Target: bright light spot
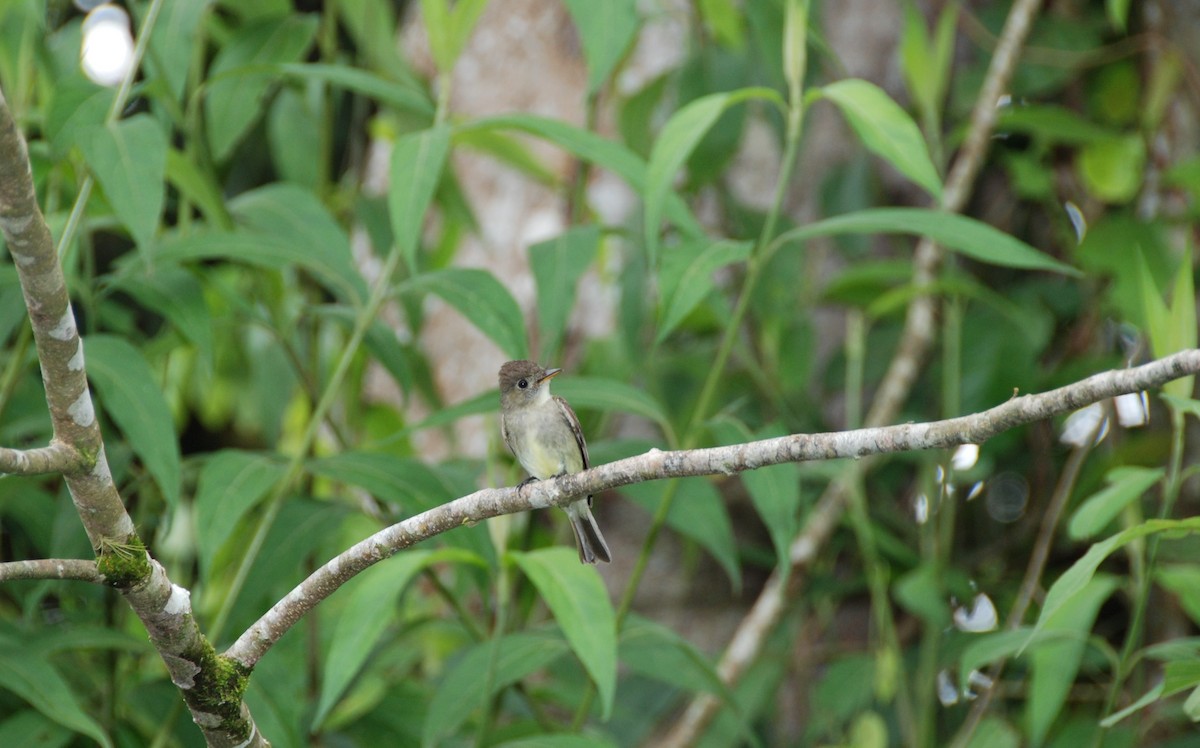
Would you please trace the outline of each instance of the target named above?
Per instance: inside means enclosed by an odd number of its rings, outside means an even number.
[[[994,630],[998,624],[998,616],[993,603],[986,594],[980,593],[974,598],[970,611],[964,606],[957,607],[953,615],[954,623],[959,630],[969,633],[981,633]]]
[[[959,699],[959,695],[948,670],[940,670],[936,678],[938,699],[944,707],[949,707],[957,703]]]
[[[978,670],[972,670],[968,676],[968,686],[982,690],[990,689],[994,683],[993,679]]]
[[[979,444],[963,444],[956,449],[951,461],[951,467],[957,471],[965,471],[970,469],[976,464],[979,454]]]
[[[1086,219],[1078,206],[1071,201],[1067,201],[1064,206],[1076,234],[1078,243],[1082,242],[1086,235],[1088,227]]]
[[[1098,403],[1094,403],[1071,414],[1066,421],[1059,439],[1062,443],[1077,447],[1087,446],[1089,436],[1096,432],[1094,443],[1099,443],[1107,432],[1107,420],[1103,407]]]
[[[984,485],[984,481],[977,481],[971,488],[966,498],[966,501],[970,502],[979,496],[982,492]]]
[[[1147,393],[1143,391],[1139,393],[1130,393],[1118,396],[1114,400],[1119,424],[1124,427],[1131,428],[1145,426],[1149,419]]]
[[[940,486],[945,483],[945,473],[944,468],[939,464],[936,468],[935,479],[936,483]]]
[[[81,55],[81,66],[87,77],[100,86],[117,86],[132,70],[134,45],[128,16],[123,9],[108,3],[97,7],[88,14],[82,25],[83,37]]]
[[[922,492],[914,499],[914,513],[916,521],[919,525],[923,525],[928,521],[929,515],[929,504],[927,496]]]
[[[1011,95],[1007,94],[1004,94],[997,98],[996,108],[1001,109],[1006,108],[1012,106],[1013,102]]]

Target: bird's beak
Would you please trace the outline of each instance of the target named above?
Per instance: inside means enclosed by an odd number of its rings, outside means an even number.
[[[551,369],[546,371],[542,377],[538,381],[539,385],[551,379],[562,372],[562,368],[557,368],[555,369]]]

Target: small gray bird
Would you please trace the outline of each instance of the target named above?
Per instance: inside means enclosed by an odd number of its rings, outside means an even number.
[[[550,380],[560,373],[561,369],[545,369],[533,361],[520,360],[506,362],[499,371],[499,386],[501,398],[501,430],[506,445],[532,478],[526,480],[545,479],[582,471],[590,467],[586,443],[576,415],[564,399],[550,394]],[[611,562],[610,552],[590,510],[592,495],[565,506],[574,533],[581,563]]]

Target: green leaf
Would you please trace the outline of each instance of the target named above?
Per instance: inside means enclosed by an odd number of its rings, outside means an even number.
[[[209,578],[214,559],[247,515],[283,476],[285,469],[279,461],[268,455],[230,449],[215,453],[205,463],[199,474],[194,503],[196,539],[200,566],[205,579]]]
[[[1043,631],[1072,635],[1068,639],[1043,643],[1033,649],[1030,655],[1032,672],[1029,683],[1029,694],[1025,701],[1026,728],[1032,745],[1040,745],[1058,716],[1075,679],[1086,643],[1086,636],[1092,626],[1100,607],[1118,586],[1117,578],[1099,574],[1089,580],[1068,603],[1049,616],[1043,616],[1038,625]]]
[[[295,243],[280,235],[244,229],[238,229],[230,232],[216,231],[197,231],[184,235],[178,235],[159,244],[154,256],[156,262],[171,261],[181,262],[218,260],[243,263],[272,270],[280,270],[292,266],[298,266],[308,271],[319,282],[339,298],[356,299],[363,282],[361,276],[347,277],[350,270],[335,251],[323,251],[315,253],[299,251]]]
[[[89,166],[103,190],[108,202],[140,248],[147,249],[152,241],[160,220],[164,199],[163,186],[166,169],[167,140],[160,126],[149,114],[139,114],[130,118],[87,130],[81,136],[80,145]]]
[[[450,561],[473,561],[475,557],[458,550],[443,549],[438,551],[410,550],[378,563],[362,572],[345,586],[351,592],[339,612],[331,639],[332,643],[326,656],[323,682],[312,726],[319,727],[366,663],[387,629],[397,621],[397,604],[403,592],[415,576],[432,564]],[[335,601],[342,602],[340,595]]]
[[[311,91],[286,86],[279,91],[270,105],[266,123],[267,142],[272,166],[280,181],[297,185],[310,190],[320,189],[321,163],[313,156],[321,151],[321,127],[323,112],[330,98],[319,86],[313,86]]]
[[[775,549],[780,570],[790,569],[789,557],[791,544],[798,530],[798,512],[801,498],[800,487],[800,467],[792,462],[744,472],[739,477],[750,494],[752,502],[770,536]],[[766,428],[753,433],[741,422],[728,416],[712,420],[711,426],[719,443],[733,444],[781,436],[785,433],[777,428]]]
[[[571,16],[581,41],[588,70],[588,95],[597,94],[628,50],[638,31],[639,23],[636,0],[606,0],[600,3],[589,0],[565,0],[565,4]]]
[[[925,563],[899,577],[893,584],[893,592],[898,603],[907,610],[923,619],[929,626],[940,630],[948,626],[951,618],[946,602],[946,589],[942,582],[942,572],[933,564]]]
[[[935,39],[931,39],[922,14],[910,0],[904,4],[905,25],[900,44],[902,66],[907,89],[918,107],[922,119],[926,126],[935,125],[938,121],[948,85],[953,51],[953,34],[958,14],[958,6],[946,5],[939,16]]]
[[[559,636],[545,632],[519,632],[477,644],[464,652],[450,665],[430,700],[424,724],[422,745],[441,745],[492,695],[556,661],[568,651],[566,642]]]
[[[151,53],[146,55],[143,62],[153,73],[153,77],[165,80],[169,91],[175,101],[181,102],[190,66],[197,57],[194,47],[202,42],[203,37],[197,34],[201,21],[215,0],[197,0],[193,2],[171,3],[164,4],[149,39]]]
[[[218,52],[209,71],[205,111],[205,122],[211,151],[217,161],[223,162],[265,109],[262,102],[277,77],[277,65],[299,61],[311,45],[319,25],[316,14],[296,15],[262,20],[238,29],[233,36]]]
[[[1151,520],[1129,528],[1091,546],[1085,555],[1077,561],[1055,581],[1047,593],[1038,621],[1030,635],[1030,641],[1047,621],[1084,589],[1093,577],[1099,566],[1111,553],[1130,542],[1153,534],[1170,532],[1189,533],[1200,531],[1200,516],[1182,520]]]
[[[1104,530],[1127,505],[1136,500],[1163,477],[1165,471],[1161,468],[1119,467],[1110,471],[1106,477],[1108,486],[1083,501],[1071,518],[1068,529],[1069,536],[1076,540],[1094,537]]]
[[[694,541],[711,554],[728,576],[732,587],[737,591],[741,584],[741,569],[729,514],[718,491],[706,477],[678,479],[680,484],[667,516],[667,524],[680,534]],[[663,498],[666,483],[655,482],[628,485],[620,488],[621,493],[654,514]]]
[[[0,745],[13,746],[35,746],[39,748],[60,748],[68,744],[72,737],[73,732],[36,711],[25,710],[14,713],[10,712],[0,723]]]
[[[448,425],[466,417],[497,412],[499,408],[499,393],[497,388],[482,393],[470,399],[451,406],[442,408],[423,420],[406,428],[400,432],[400,436],[407,435],[421,430]]]
[[[374,102],[432,119],[434,112],[433,105],[423,91],[410,86],[384,79],[372,72],[344,65],[330,64],[300,64],[282,64],[281,69],[288,76],[302,80],[318,81],[365,96]]]
[[[1076,165],[1080,178],[1090,193],[1103,201],[1113,203],[1128,203],[1136,197],[1143,184],[1143,173],[1147,156],[1145,143],[1140,133],[1088,144],[1082,147]]]
[[[616,684],[617,654],[616,619],[605,586],[594,567],[579,563],[574,549],[556,547],[527,552],[513,552],[509,554],[534,585],[554,616],[569,643],[595,684],[600,698],[602,719],[607,720],[611,716]]]
[[[449,268],[415,276],[401,285],[401,290],[413,293],[429,292],[438,296],[457,310],[477,328],[497,344],[506,355],[513,359],[528,359],[528,347],[523,316],[519,307],[509,292],[491,273],[475,268]]]
[[[592,132],[558,120],[527,115],[508,115],[473,121],[459,126],[459,132],[474,129],[510,129],[529,134],[555,144],[581,159],[612,172],[623,179],[637,192],[645,192],[647,166],[636,154],[620,144],[606,139]],[[679,195],[668,193],[665,206],[666,216],[686,235],[694,237],[702,236],[706,233]]]
[[[336,279],[337,284],[329,289],[345,299],[362,302],[367,296],[366,285],[353,259],[348,235],[313,193],[294,184],[273,183],[243,193],[230,203],[230,209],[239,222],[261,235],[268,235],[275,241],[291,247],[292,262],[321,268],[322,275]]]
[[[1104,728],[1111,727],[1132,714],[1159,700],[1164,696],[1164,683],[1160,682],[1137,700],[1126,707],[1110,715],[1099,722],[1100,726]]]
[[[1111,141],[1118,135],[1118,131],[1104,127],[1066,108],[1044,105],[1026,105],[1017,107],[1007,107],[1000,112],[996,127],[996,132],[1008,134],[1026,134],[1049,145],[1055,144],[1080,146]]]
[[[720,696],[728,703],[732,703],[732,696],[709,659],[685,639],[667,627],[632,613],[621,629],[619,659],[629,670],[648,678],[668,684],[682,690],[704,692]]]
[[[663,342],[678,325],[704,298],[715,286],[713,276],[716,270],[733,263],[745,261],[750,255],[752,244],[748,242],[698,240],[684,242],[672,248],[664,255],[660,274],[659,321],[656,343]]]
[[[600,232],[597,226],[577,226],[554,238],[529,247],[531,265],[537,286],[538,318],[541,349],[544,358],[549,357],[558,350],[571,311],[574,306],[578,282],[595,257],[600,239]]]
[[[91,738],[101,745],[110,748],[113,744],[98,722],[89,716],[64,677],[53,665],[25,648],[6,646],[0,648],[0,686],[31,705],[42,714],[63,726]]]
[[[179,502],[181,474],[180,454],[172,417],[155,375],[140,352],[122,338],[106,335],[89,335],[84,341],[86,371],[94,386],[106,414],[121,430],[135,453],[158,484],[169,506],[174,510]]]
[[[788,85],[789,99],[792,107],[803,106],[800,97],[807,68],[807,42],[809,19],[809,0],[789,0],[786,5],[783,38],[783,73]]]
[[[1046,255],[1022,241],[977,220],[947,212],[914,208],[883,208],[858,211],[829,218],[783,233],[772,246],[824,236],[848,234],[898,233],[926,236],[972,259],[1000,266],[1034,270],[1046,270],[1079,277],[1081,272]]]
[[[129,294],[141,304],[166,318],[180,335],[195,345],[207,361],[213,361],[213,336],[212,317],[201,284],[191,272],[180,267],[164,266],[156,268],[153,274],[139,274],[116,277],[113,287]]]
[[[995,716],[989,716],[982,720],[966,748],[1019,748],[1021,744],[1020,734],[1014,727],[1002,718]]]
[[[461,487],[450,482],[436,469],[417,459],[397,457],[391,454],[349,451],[309,462],[309,468],[313,474],[362,488],[378,499],[385,501],[411,514],[437,506],[457,496]]]
[[[691,102],[674,113],[664,126],[652,149],[646,172],[643,194],[645,218],[645,243],[651,267],[657,267],[660,228],[668,195],[672,193],[671,184],[676,174],[705,135],[728,108],[749,99],[765,99],[783,106],[776,91],[763,88],[747,88],[736,91],[711,94]]]
[[[440,72],[447,73],[452,69],[473,30],[475,25],[486,6],[487,0],[457,0],[452,10],[448,6],[449,0],[421,0],[421,5],[433,58]]]
[[[661,427],[666,435],[674,434],[669,417],[662,405],[644,390],[622,381],[592,377],[568,376],[564,374],[555,380],[554,387],[555,393],[565,398],[576,410],[591,409],[607,412],[617,412],[633,414],[649,419]]]
[[[404,136],[396,141],[392,152],[388,206],[395,241],[402,252],[411,273],[417,274],[417,257],[425,216],[441,178],[449,150],[450,129],[443,125]]]
[[[168,148],[166,156],[166,178],[179,192],[181,196],[195,204],[209,224],[224,230],[233,229],[233,224],[227,211],[220,190],[209,173],[201,171],[194,161],[175,148]]]
[[[1173,564],[1169,565],[1159,565],[1154,572],[1156,582],[1164,588],[1175,595],[1180,605],[1192,620],[1196,623],[1200,623],[1200,567],[1190,564]]]
[[[835,103],[868,149],[885,160],[940,202],[942,194],[942,184],[919,129],[906,112],[901,108],[878,86],[861,79],[847,79],[830,84],[817,91],[818,95]]]
[[[1180,351],[1197,347],[1198,330],[1196,316],[1193,271],[1193,254],[1190,245],[1177,271],[1169,312],[1170,317],[1168,339],[1166,343],[1167,351],[1159,355],[1163,356]],[[1165,392],[1182,398],[1190,397],[1194,389],[1194,375],[1167,382],[1163,387]]]

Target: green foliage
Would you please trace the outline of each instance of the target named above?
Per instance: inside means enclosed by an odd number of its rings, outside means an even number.
[[[481,368],[526,356],[569,369],[554,385],[579,413],[596,464],[654,450],[704,447],[857,426],[881,390],[913,300],[932,297],[934,354],[921,362],[896,423],[956,416],[1140,359],[1135,336],[1154,357],[1197,346],[1192,236],[1200,209],[1200,157],[1177,149],[1195,52],[1171,46],[1127,0],[1045,8],[1019,61],[967,211],[947,214],[940,202],[1008,6],[905,2],[896,12],[894,81],[851,77],[827,33],[842,7],[803,0],[697,0],[680,27],[679,57],[646,73],[639,51],[671,14],[632,0],[555,3],[562,48],[576,51],[579,116],[569,121],[518,110],[479,118],[454,87],[471,64],[517,67],[514,60],[478,59],[472,39],[505,12],[478,0],[375,0],[330,0],[308,14],[285,2],[163,2],[154,27],[142,32],[149,2],[126,4],[148,44],[131,90],[100,89],[78,71],[81,17],[65,3],[0,2],[0,88],[27,138],[38,195],[64,264],[112,475],[150,552],[191,595],[200,630],[220,636],[201,652],[208,704],[244,694],[262,733],[279,745],[617,746],[653,743],[696,695],[715,697],[719,709],[697,745],[1016,746],[1118,745],[1182,745],[1200,719],[1200,638],[1171,638],[1200,626],[1200,557],[1195,553],[1193,379],[1151,393],[1147,428],[1117,428],[1074,463],[1047,424],[1005,432],[983,447],[979,465],[954,471],[948,455],[902,455],[865,463],[780,465],[732,476],[638,483],[595,497],[600,523],[623,557],[602,572],[578,564],[557,510],[458,527],[365,570],[305,618],[246,674],[218,652],[314,569],[381,528],[479,489],[518,481],[493,429],[498,394],[445,388],[468,377],[438,367],[425,325],[435,296],[489,342],[467,358]],[[0,584],[0,745],[196,745],[199,738],[146,634],[111,589],[43,580]],[[551,229],[519,255],[462,261],[464,237],[482,232],[462,159],[483,155],[560,200]],[[59,477],[0,479],[0,560],[86,556],[92,551]],[[42,445],[51,435],[15,268],[0,266],[0,447]],[[771,573],[783,574],[786,613],[736,684],[722,682],[715,661],[726,634],[694,643],[695,624],[740,620]],[[99,564],[111,584],[132,585],[150,571],[140,547],[101,547]],[[971,734],[973,700],[942,707],[938,683],[948,678],[954,698],[984,694],[981,672],[999,673],[988,711]],[[638,207],[626,216],[593,199],[600,171],[620,179]],[[912,247],[923,237],[947,250],[930,284],[914,282]],[[998,608],[999,631],[960,631],[963,612],[981,592]],[[848,528],[819,496],[835,483],[863,497]],[[808,128],[816,105],[845,139],[818,159],[830,136]],[[614,319],[578,320],[596,298],[612,301]],[[527,264],[531,284],[484,269]],[[1006,620],[1028,590],[1045,590],[1022,615]],[[1055,525],[1043,530],[1047,504],[1069,500]],[[387,172],[387,192],[364,189],[372,170]],[[907,101],[881,88],[902,79]]]

